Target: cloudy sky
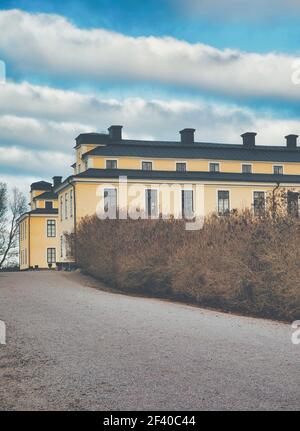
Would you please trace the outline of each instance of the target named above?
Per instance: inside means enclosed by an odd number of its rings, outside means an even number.
[[[281,145],[287,133],[300,133],[300,34],[299,30],[300,4],[298,0],[182,0],[65,0],[61,2],[42,0],[1,0],[0,12],[0,180],[27,190],[31,182],[42,178],[48,180],[54,175],[69,175],[74,157],[74,139],[81,132],[105,131],[110,124],[123,124],[125,137],[156,139],[178,139],[178,131],[185,127],[197,128],[196,139],[203,141],[240,143],[240,134],[246,131],[258,131],[258,144]],[[6,83],[1,78],[5,63],[6,69]]]

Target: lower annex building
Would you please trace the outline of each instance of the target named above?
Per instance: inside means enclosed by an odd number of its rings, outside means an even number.
[[[266,195],[276,187],[281,187],[291,191],[288,196],[289,206],[295,214],[299,215],[300,171],[300,149],[297,145],[297,135],[287,135],[285,145],[279,146],[256,145],[256,133],[243,133],[241,144],[230,144],[195,142],[194,137],[195,129],[185,129],[180,131],[180,141],[152,141],[124,139],[122,135],[122,126],[114,125],[109,128],[107,133],[90,133],[80,134],[76,139],[75,151],[76,159],[72,167],[74,172],[62,182],[62,177],[53,177],[53,182],[39,181],[31,185],[30,200],[31,210],[22,215],[19,220],[20,244],[20,270],[35,268],[46,268],[69,263],[70,259],[65,240],[65,234],[76,233],[76,227],[84,216],[96,214],[102,218],[129,213],[132,218],[153,218],[166,215],[191,219],[212,213],[225,214],[231,211],[249,208],[258,214],[265,205]]]

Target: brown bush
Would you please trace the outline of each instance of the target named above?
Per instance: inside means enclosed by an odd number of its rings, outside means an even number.
[[[99,220],[95,217],[83,219],[78,227],[76,240],[77,262],[84,271],[124,291],[145,293],[176,298],[224,310],[278,319],[291,320],[300,318],[300,232],[298,219],[286,216],[254,218],[250,212],[245,212],[222,217],[211,216],[206,220],[203,230],[186,232],[184,222],[175,220],[164,221],[132,220]]]

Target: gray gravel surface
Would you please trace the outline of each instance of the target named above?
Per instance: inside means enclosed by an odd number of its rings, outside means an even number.
[[[299,409],[300,403],[300,346],[293,345],[291,341],[292,330],[289,325],[263,320],[230,315],[171,302],[116,294],[99,290],[88,286],[84,277],[76,275],[45,271],[46,272],[0,273],[0,319],[7,323],[7,346],[0,345],[0,410],[7,410],[168,410],[192,409],[199,410],[270,410]]]

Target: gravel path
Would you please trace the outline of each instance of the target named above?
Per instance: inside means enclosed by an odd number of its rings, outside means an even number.
[[[139,298],[105,292],[88,287],[81,276],[46,271],[44,272],[0,273],[0,319],[7,323],[7,345],[0,345],[0,410],[144,410],[159,409],[166,410],[193,409],[197,410],[266,409],[300,409],[300,347],[291,343],[292,328],[288,325],[257,319],[240,317],[154,299]]]

